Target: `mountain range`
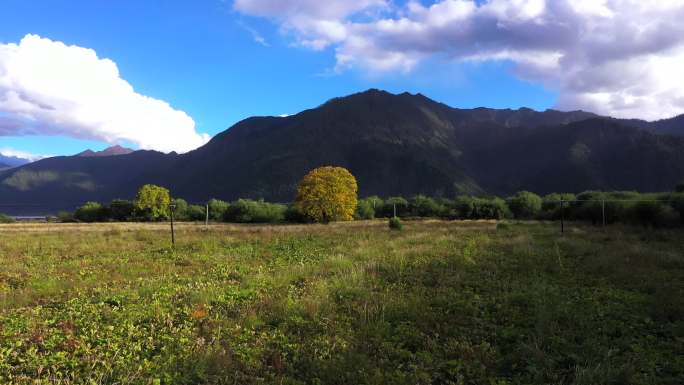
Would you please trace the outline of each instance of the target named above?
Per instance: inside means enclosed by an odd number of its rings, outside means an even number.
[[[523,189],[543,194],[551,192],[577,192],[591,189],[657,191],[669,190],[684,177],[684,116],[653,122],[609,118],[582,111],[535,111],[531,109],[458,109],[434,101],[420,94],[393,94],[378,90],[369,91],[333,99],[315,108],[288,117],[254,117],[246,119],[217,135],[207,144],[186,154],[165,154],[153,151],[112,150],[110,154],[81,153],[76,156],[54,157],[0,172],[0,201],[44,211],[71,208],[89,200],[106,202],[115,198],[132,198],[141,184],[152,183],[168,187],[173,194],[193,202],[202,202],[212,198],[231,200],[243,197],[285,202],[293,200],[298,181],[310,170],[321,165],[336,165],[348,168],[357,177],[360,196],[412,196],[417,194],[450,197],[460,194],[495,194],[504,196]]]
[[[21,166],[27,164],[31,162],[30,160],[15,156],[7,156],[0,153],[0,170]]]
[[[131,149],[123,147],[119,145],[115,145],[105,149],[101,151],[95,151],[88,149],[75,155],[75,156],[80,157],[104,157],[111,156],[126,155],[135,151]]]

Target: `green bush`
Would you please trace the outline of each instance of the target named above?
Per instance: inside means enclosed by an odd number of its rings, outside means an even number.
[[[90,223],[95,222],[102,221],[106,220],[108,216],[105,208],[100,203],[94,202],[87,202],[76,210],[74,214],[74,217],[77,221]]]
[[[673,208],[661,202],[643,201],[635,203],[632,207],[632,213],[631,218],[633,222],[644,226],[661,227],[665,226],[673,222],[673,220],[676,216],[675,212]]]
[[[492,198],[475,198],[473,201],[474,207],[472,215],[472,219],[502,219],[511,217],[511,213],[506,203],[503,199],[496,197]]]
[[[291,204],[287,206],[284,215],[284,221],[291,223],[306,223],[311,221],[297,209],[295,205]]]
[[[389,219],[388,224],[388,225],[391,230],[401,230],[403,229],[403,225],[401,219],[398,217],[393,217]]]
[[[417,195],[411,199],[409,206],[409,211],[411,216],[426,217],[440,217],[444,211],[444,207],[439,204],[433,199],[429,197],[422,195]]]
[[[206,207],[201,205],[189,205],[186,214],[187,220],[194,221],[205,221],[206,219]]]
[[[471,219],[474,217],[475,209],[475,202],[474,198],[467,196],[460,196],[455,199],[452,205],[454,212],[455,217],[459,219]]]
[[[683,180],[675,186],[675,192],[680,193],[684,193],[684,180]]]
[[[66,211],[61,211],[57,214],[57,218],[58,222],[63,223],[71,223],[76,222],[76,220],[73,213]]]
[[[4,223],[5,224],[10,223],[14,223],[15,221],[13,218],[1,213],[0,214],[0,223]]]
[[[373,206],[373,201],[367,199],[359,200],[355,214],[355,219],[368,220],[375,218],[375,210]]]
[[[287,209],[287,205],[263,202],[263,200],[257,201],[246,199],[240,199],[229,206],[224,216],[224,220],[228,222],[247,223],[275,223],[284,221]]]
[[[563,206],[565,210],[564,214],[567,218],[569,214],[569,207],[576,198],[575,194],[565,193],[560,194],[558,193],[554,193],[546,195],[542,199],[542,207],[539,216],[542,219],[549,219],[558,220],[561,216],[560,203],[561,199],[564,201]]]
[[[540,214],[542,207],[542,199],[538,195],[528,191],[520,191],[513,196],[507,199],[507,203],[509,208],[516,219],[530,219],[535,218]]]
[[[684,193],[676,193],[678,194],[673,194],[670,198],[670,204],[673,209],[677,212],[679,213],[681,223],[684,224]]]
[[[135,210],[135,206],[134,202],[127,200],[120,199],[116,199],[110,202],[109,209],[109,216],[112,220],[121,222],[126,221],[132,220],[134,216]]]

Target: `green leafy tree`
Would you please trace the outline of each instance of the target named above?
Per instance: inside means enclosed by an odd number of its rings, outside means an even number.
[[[169,207],[171,200],[169,190],[163,187],[148,184],[143,186],[142,186],[138,192],[135,202],[136,209],[140,214],[142,218],[149,220],[160,220],[168,218],[169,214]]]
[[[411,199],[410,205],[410,209],[411,215],[421,217],[440,217],[444,209],[441,205],[440,205],[433,199],[429,197],[422,195],[417,195]]]
[[[210,219],[217,221],[223,221],[226,213],[231,205],[227,202],[216,199],[211,199],[208,203],[209,209],[209,213]]]
[[[188,215],[188,210],[189,206],[187,202],[183,199],[179,198],[174,198],[176,199],[172,199],[172,203],[174,206],[174,219],[181,221],[186,221],[190,219]]]
[[[373,201],[367,198],[362,200],[359,200],[355,215],[355,219],[366,220],[375,219],[375,210],[373,206]]]
[[[94,202],[87,202],[76,210],[74,214],[75,219],[81,222],[88,222],[88,223],[101,221],[105,219],[106,216],[105,209],[100,203]]]
[[[408,213],[409,203],[405,198],[401,197],[389,197],[384,203],[382,211],[382,215],[385,217],[394,217],[394,208],[396,205],[396,215],[399,217],[406,216]]]
[[[380,210],[384,204],[384,203],[383,199],[382,199],[376,195],[375,195],[368,197],[364,199],[369,202],[376,213]]]
[[[508,206],[516,219],[529,219],[537,217],[542,208],[542,199],[538,195],[528,191],[521,191],[508,199]]]

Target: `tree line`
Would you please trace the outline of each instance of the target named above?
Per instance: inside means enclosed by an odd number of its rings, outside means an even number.
[[[96,202],[87,202],[73,212],[63,212],[58,215],[58,220],[64,222],[147,221],[163,221],[172,216],[179,221],[206,221],[244,223],[287,223],[323,222],[383,218],[433,218],[470,220],[483,219],[557,220],[562,218],[568,220],[587,221],[597,224],[628,223],[658,227],[684,225],[684,182],[679,184],[673,192],[655,193],[587,191],[579,194],[557,193],[540,196],[530,191],[522,191],[505,198],[493,196],[480,197],[468,196],[459,196],[452,198],[436,198],[420,195],[409,198],[372,196],[361,199],[357,198],[358,188],[356,180],[348,170],[340,167],[324,166],[311,171],[300,181],[294,203],[288,204],[267,202],[263,200],[241,199],[230,202],[214,199],[200,205],[190,203],[180,198],[172,198],[168,189],[153,185],[142,186],[134,200],[116,199],[107,204]],[[0,221],[7,218],[0,216]]]
[[[541,196],[525,190],[506,198],[492,196],[486,197],[459,196],[452,199],[431,197],[419,195],[410,198],[400,197],[383,198],[376,196],[359,199],[353,214],[353,219],[362,220],[398,217],[405,219],[416,218],[438,218],[452,220],[502,219],[539,220],[558,220],[563,216],[565,220],[585,221],[600,225],[605,215],[606,223],[640,224],[657,227],[672,226],[684,223],[684,192],[660,193],[612,192],[588,191],[576,195],[555,193]],[[299,210],[296,204],[269,203],[262,200],[241,199],[229,202],[213,198],[203,205],[189,204],[181,198],[168,199],[168,207],[173,207],[174,219],[181,221],[204,221],[208,215],[210,221],[240,223],[303,223],[313,221]],[[138,200],[125,200],[117,199],[106,205],[90,201],[71,213],[61,213],[58,217],[60,221],[96,222],[117,221],[151,221],[168,220],[171,208],[155,210]]]

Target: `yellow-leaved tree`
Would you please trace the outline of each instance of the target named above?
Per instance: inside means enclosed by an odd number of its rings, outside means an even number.
[[[142,186],[138,192],[135,202],[135,207],[143,217],[148,220],[159,220],[167,218],[169,214],[169,207],[171,200],[169,190],[164,187],[149,184]]]
[[[332,221],[351,221],[357,207],[357,198],[358,186],[355,178],[346,168],[326,166],[317,168],[309,172],[302,180],[299,185],[295,205],[296,209],[302,214],[312,220],[325,223]]]

